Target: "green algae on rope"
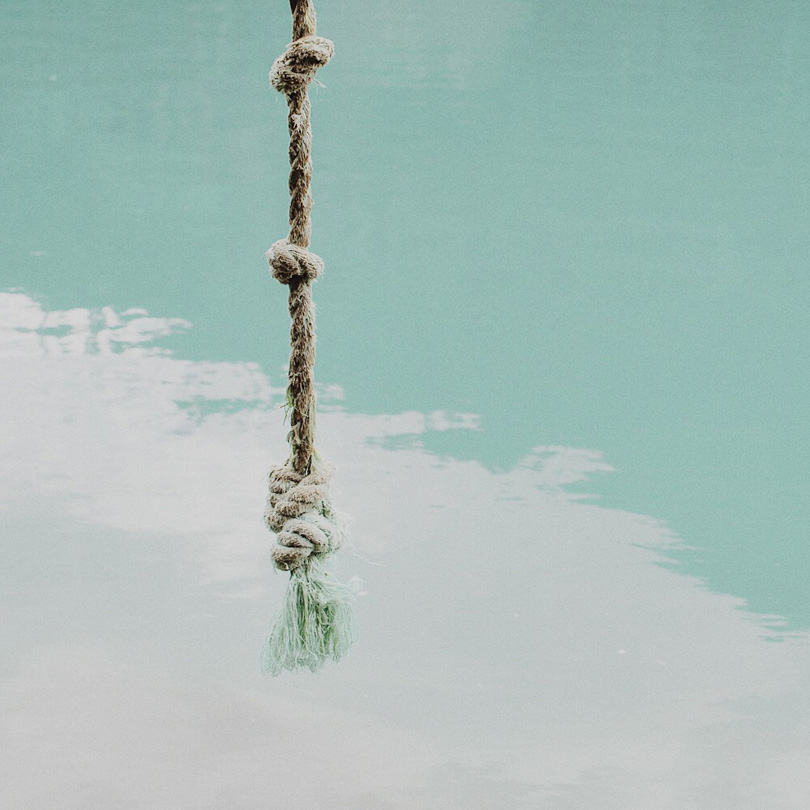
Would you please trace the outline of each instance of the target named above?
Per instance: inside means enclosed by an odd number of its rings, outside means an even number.
[[[282,609],[275,620],[262,654],[264,670],[276,676],[284,670],[306,668],[314,672],[328,659],[339,660],[353,643],[355,633],[353,612],[351,606],[355,593],[351,586],[339,583],[325,570],[319,559],[315,558],[308,566],[296,568],[292,573]]]
[[[270,85],[287,97],[288,115],[290,174],[289,236],[274,243],[266,254],[274,278],[289,287],[290,336],[291,344],[287,397],[290,406],[289,461],[271,471],[264,523],[276,535],[277,543],[271,555],[276,568],[291,573],[283,608],[273,622],[262,656],[264,669],[275,676],[285,669],[307,668],[315,672],[327,659],[339,660],[355,640],[352,607],[353,589],[338,582],[325,569],[322,562],[342,544],[343,534],[327,492],[332,469],[318,459],[314,446],[315,396],[314,392],[315,314],[312,298],[312,283],[323,270],[323,260],[309,250],[312,200],[310,189],[312,175],[310,105],[307,89],[319,68],[325,66],[333,55],[332,41],[315,35],[316,19],[312,0],[290,0],[293,17],[293,41],[274,63],[270,72]]]

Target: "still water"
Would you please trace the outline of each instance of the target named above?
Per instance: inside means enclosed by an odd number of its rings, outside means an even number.
[[[348,659],[319,673],[270,679],[259,671],[259,649],[286,583],[269,569],[271,538],[261,526],[266,471],[285,456],[282,402],[288,326],[284,290],[269,279],[262,253],[286,232],[285,100],[267,87],[267,70],[290,38],[288,2],[4,2],[0,59],[2,225],[0,229],[0,557],[0,754],[3,810],[343,808],[409,810],[806,810],[810,802],[810,495],[810,275],[810,140],[810,4],[783,0],[741,3],[656,0],[320,2],[319,32],[335,41],[336,55],[312,91],[315,150],[314,248],[328,265],[314,292],[319,309],[320,447],[336,466],[335,495],[352,520],[352,544],[336,564],[342,575],[361,577],[360,641]]]

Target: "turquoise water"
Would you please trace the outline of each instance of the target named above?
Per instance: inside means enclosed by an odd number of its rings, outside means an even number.
[[[806,683],[810,513],[808,203],[810,183],[810,7],[800,2],[410,2],[320,3],[318,29],[336,43],[336,56],[312,91],[315,140],[314,247],[328,266],[317,287],[322,444],[344,477],[336,483],[355,522],[356,546],[339,565],[367,582],[360,610],[363,640],[350,660],[315,678],[268,682],[255,672],[263,628],[284,583],[269,575],[269,539],[260,527],[264,471],[285,454],[279,402],[287,354],[284,291],[268,278],[263,252],[286,231],[285,101],[267,87],[267,70],[290,36],[288,3],[148,2],[129,7],[6,0],[3,5],[0,288],[11,292],[4,305],[5,442],[4,585],[5,698],[14,720],[0,743],[21,774],[12,807],[110,807],[268,807],[300,807],[805,808],[810,797]],[[336,756],[339,796],[312,784],[299,797],[287,744],[308,746],[305,729],[318,738],[317,752]],[[133,765],[105,735],[132,727]],[[53,774],[37,785],[21,762]],[[77,716],[96,717],[73,739]],[[100,696],[83,703],[87,679]],[[54,766],[70,750],[74,768]]]

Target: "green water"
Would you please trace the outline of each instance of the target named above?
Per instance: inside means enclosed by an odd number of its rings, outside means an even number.
[[[318,29],[336,43],[336,56],[312,91],[315,160],[313,244],[328,268],[314,291],[319,310],[318,380],[342,387],[345,413],[372,421],[387,414],[447,412],[479,415],[480,430],[403,430],[379,441],[389,448],[419,448],[437,464],[460,470],[473,462],[499,480],[537,445],[598,451],[616,471],[568,485],[568,491],[599,495],[598,505],[659,520],[682,541],[654,561],[715,594],[732,596],[777,640],[810,630],[810,495],[810,384],[810,231],[807,227],[810,180],[810,5],[786,0],[699,3],[693,0],[461,3],[321,0]],[[47,310],[144,308],[154,317],[187,319],[194,327],[160,341],[174,356],[199,363],[256,363],[278,387],[283,385],[287,324],[283,290],[268,278],[263,252],[286,232],[286,144],[285,101],[268,87],[267,70],[290,37],[288,3],[171,0],[128,5],[4,0],[2,64],[0,287],[33,297]],[[586,780],[557,794],[553,807],[636,807],[608,792],[589,794]],[[660,807],[713,807],[708,776],[702,788]],[[745,793],[752,807],[799,807],[772,794]],[[534,806],[516,780],[512,807]],[[461,484],[446,492],[458,507],[470,493]],[[215,412],[242,395],[226,394],[208,408]],[[423,798],[390,807],[433,807]],[[444,776],[454,784],[468,778],[449,769]]]
[[[808,395],[810,340],[807,212],[810,164],[806,134],[810,121],[810,9],[802,3],[700,4],[668,2],[453,4],[366,2],[353,9],[324,3],[319,24],[337,43],[337,55],[315,92],[315,246],[327,260],[328,274],[319,286],[319,379],[344,386],[348,409],[366,413],[444,409],[480,413],[483,431],[438,435],[437,452],[506,468],[533,445],[563,443],[601,449],[620,473],[600,483],[606,502],[662,518],[696,549],[681,560],[713,588],[742,596],[755,611],[782,616],[790,629],[810,626]],[[282,331],[280,294],[265,273],[262,253],[285,229],[284,99],[267,89],[266,68],[288,36],[284,3],[149,3],[117,9],[105,3],[7,3],[4,75],[2,284],[26,289],[54,306],[134,306],[191,320],[195,329],[173,344],[189,358],[255,360],[275,374],[286,358],[274,348]]]

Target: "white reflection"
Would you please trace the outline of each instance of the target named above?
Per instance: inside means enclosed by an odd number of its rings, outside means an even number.
[[[511,471],[496,473],[473,461],[438,460],[416,443],[386,441],[431,430],[480,429],[474,415],[445,413],[372,416],[343,412],[335,389],[319,416],[320,446],[337,467],[336,498],[353,517],[354,553],[343,554],[343,570],[363,575],[368,595],[360,602],[362,641],[349,659],[317,676],[270,681],[257,676],[262,630],[284,587],[282,577],[270,576],[269,539],[260,524],[266,470],[285,453],[280,394],[254,364],[180,361],[151,342],[187,324],[133,310],[47,312],[23,293],[0,295],[0,369],[3,381],[0,482],[8,522],[3,541],[3,613],[14,618],[1,632],[11,659],[0,688],[0,753],[7,807],[46,808],[170,807],[489,808],[805,808],[809,797],[807,656],[804,638],[771,645],[734,598],[710,594],[700,583],[654,564],[675,538],[656,520],[596,505],[563,489],[611,469],[598,452],[566,447],[535,448]]]

